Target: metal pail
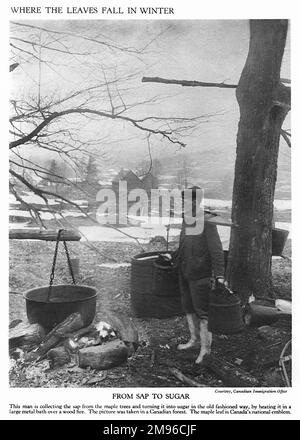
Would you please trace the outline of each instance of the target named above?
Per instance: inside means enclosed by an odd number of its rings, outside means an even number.
[[[233,334],[242,331],[245,325],[242,316],[242,311],[241,302],[238,296],[224,287],[212,291],[210,297],[208,325],[209,325],[209,331],[215,334]]]

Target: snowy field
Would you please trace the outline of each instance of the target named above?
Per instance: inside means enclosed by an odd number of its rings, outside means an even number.
[[[134,240],[121,232],[121,231],[138,239],[142,243],[148,243],[150,239],[156,236],[162,236],[166,239],[166,230],[165,226],[155,225],[146,228],[142,226],[119,228],[117,230],[111,227],[101,226],[81,226],[79,229],[83,236],[82,241],[87,241],[120,242],[131,242]],[[230,236],[230,227],[217,225],[217,226],[224,250],[228,249]],[[290,231],[288,238],[291,240],[291,224],[286,222],[275,222],[276,227]],[[169,240],[173,240],[180,235],[180,229],[174,229],[171,227],[169,234]]]
[[[169,217],[160,217],[154,214],[150,217],[144,216],[128,216],[129,226],[117,228],[107,225],[81,226],[78,228],[82,236],[82,241],[115,242],[132,242],[136,238],[142,243],[148,243],[150,239],[156,236],[161,236],[167,239],[167,231],[166,227],[169,223]],[[29,212],[16,209],[19,203],[10,193],[9,200],[12,208],[9,212],[9,216],[22,217],[19,222],[10,223],[10,227],[21,229],[28,227],[28,223],[24,223],[24,218],[31,219]],[[231,208],[231,200],[205,199],[205,206],[217,209]],[[172,218],[171,227],[169,233],[169,241],[176,239],[179,235],[180,231],[181,217]],[[218,229],[224,249],[228,249],[230,234],[230,227],[218,225]],[[291,209],[291,200],[274,200],[274,206],[276,210],[287,210]],[[23,196],[27,203],[44,203],[40,197],[33,195]],[[65,217],[84,217],[83,213],[77,212],[70,210],[64,210],[61,214]],[[283,222],[276,222],[275,226],[279,228],[289,230],[289,239],[291,239],[291,223]],[[50,220],[54,218],[60,219],[59,214],[54,214],[47,212],[41,212],[41,218],[44,220]],[[87,203],[84,199],[75,201],[80,205],[84,205]],[[53,200],[49,204],[54,205],[58,202]]]

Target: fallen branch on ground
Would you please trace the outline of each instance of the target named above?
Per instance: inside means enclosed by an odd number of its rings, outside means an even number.
[[[175,377],[182,382],[190,386],[195,387],[206,387],[206,385],[201,384],[194,380],[184,375],[181,371],[176,368],[170,367],[169,370],[174,377]]]
[[[216,374],[223,381],[225,385],[233,387],[255,387],[259,385],[258,380],[245,371],[235,365],[233,365],[223,359],[218,358],[213,355],[206,355],[203,360],[203,365]]]

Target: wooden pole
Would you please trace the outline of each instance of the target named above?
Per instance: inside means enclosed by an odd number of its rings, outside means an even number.
[[[22,239],[20,240],[29,239],[34,240],[53,241],[57,241],[57,230],[45,230],[23,229],[9,229],[9,239]],[[72,230],[63,230],[60,236],[60,241],[78,241],[81,239],[81,235],[79,232]]]

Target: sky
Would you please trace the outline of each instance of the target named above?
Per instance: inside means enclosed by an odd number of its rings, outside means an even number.
[[[42,57],[52,62],[51,68],[44,62],[39,73],[38,63],[21,62],[21,69],[17,69],[13,74],[11,96],[36,96],[38,88],[37,82],[40,74],[41,82],[41,94],[62,97],[70,91],[99,83],[99,78],[103,81],[103,70],[108,78],[112,78],[115,71],[120,78],[132,74],[132,78],[125,82],[120,81],[120,89],[125,101],[130,104],[150,99],[159,94],[159,101],[137,107],[129,113],[135,117],[158,116],[192,117],[202,115],[208,115],[198,130],[185,139],[186,152],[201,151],[213,148],[226,148],[232,161],[236,146],[236,137],[239,112],[234,89],[204,88],[184,88],[180,86],[141,82],[142,76],[160,76],[166,78],[218,82],[237,83],[247,56],[249,40],[249,25],[247,20],[144,20],[132,21],[118,20],[42,21],[22,22],[69,33],[74,33],[93,37],[120,47],[147,47],[144,54],[140,56],[96,45],[92,41],[71,38],[67,35],[61,40],[76,52],[88,52],[92,54],[85,57],[75,55],[71,58],[54,51],[50,53],[42,49]],[[75,118],[72,122],[79,128],[82,137],[89,137],[91,133],[98,139],[105,139],[110,156],[122,160],[139,160],[147,155],[147,143],[144,135],[127,124],[107,121],[80,121]],[[176,154],[177,148],[164,142],[159,137],[151,136],[151,143],[154,157],[169,154]],[[282,67],[282,77],[290,78],[290,44],[288,36]],[[28,28],[25,33],[20,27],[11,24],[11,36],[26,37],[36,38],[36,32]],[[110,108],[106,90],[103,94],[93,96],[93,105],[106,110]],[[283,143],[285,161],[289,154],[288,147]],[[43,41],[47,41],[47,34],[43,32],[41,37]],[[289,118],[284,124],[289,129]]]

